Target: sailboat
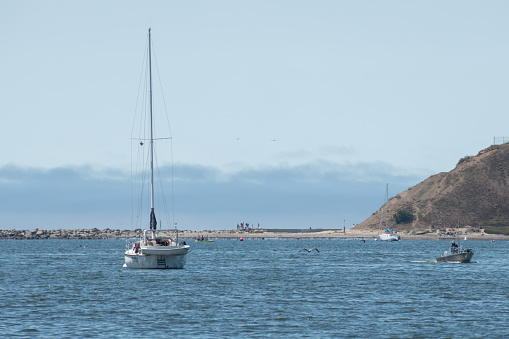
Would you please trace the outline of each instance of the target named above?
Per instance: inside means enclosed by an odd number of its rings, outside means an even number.
[[[388,183],[386,187],[385,206],[385,233],[379,234],[379,236],[380,240],[385,241],[396,241],[400,240],[400,236],[395,234],[392,229],[389,228],[388,225]],[[381,226],[382,226],[383,214],[382,215],[380,225]]]
[[[129,240],[126,245],[124,267],[139,269],[180,269],[184,267],[187,255],[189,251],[189,245],[178,241],[178,232],[175,232],[175,239],[157,229],[157,222],[154,207],[154,132],[152,108],[153,104],[152,99],[151,34],[151,31],[149,27],[148,34],[148,59],[150,100],[149,98],[150,128],[150,196],[151,204],[149,225],[149,229],[143,230],[139,239],[133,240]],[[140,145],[144,145],[141,140]]]

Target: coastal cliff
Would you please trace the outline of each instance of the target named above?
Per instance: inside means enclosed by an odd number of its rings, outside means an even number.
[[[491,146],[481,151],[475,156],[470,156],[460,159],[455,168],[449,172],[440,173],[432,176],[420,183],[398,194],[389,200],[388,204],[390,228],[407,231],[421,229],[433,230],[447,228],[469,227],[475,229],[484,228],[487,232],[509,234],[509,144]],[[385,210],[385,204],[370,217],[355,227],[359,230],[374,230],[380,228],[382,215]]]

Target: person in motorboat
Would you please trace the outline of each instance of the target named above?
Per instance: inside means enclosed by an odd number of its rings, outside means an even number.
[[[456,244],[454,240],[453,239],[451,243],[451,247],[450,251],[451,253],[455,253],[459,252],[459,248],[457,244]]]

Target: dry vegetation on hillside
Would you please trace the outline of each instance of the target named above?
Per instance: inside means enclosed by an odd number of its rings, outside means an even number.
[[[390,199],[388,207],[390,211],[389,226],[401,230],[458,227],[471,226],[475,228],[484,227],[487,231],[509,233],[509,144],[502,145],[495,145],[483,150],[476,155],[460,159],[456,167],[451,171],[434,175]],[[382,206],[377,212],[356,227],[360,229],[378,229],[384,208]],[[411,212],[415,218],[413,222],[396,224],[395,220],[392,216],[399,210]]]

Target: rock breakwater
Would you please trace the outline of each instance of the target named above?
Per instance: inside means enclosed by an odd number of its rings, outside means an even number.
[[[96,239],[119,238],[125,238],[138,237],[141,233],[141,229],[134,230],[102,229],[93,228],[91,229],[78,229],[66,230],[62,229],[50,230],[39,229],[29,230],[0,230],[0,239],[21,239],[19,240],[28,239]]]

